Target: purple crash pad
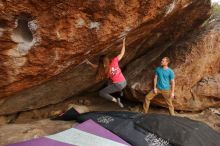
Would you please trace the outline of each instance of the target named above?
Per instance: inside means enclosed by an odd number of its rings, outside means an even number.
[[[104,128],[100,125],[92,120],[87,120],[87,121],[83,123],[78,125],[74,128],[79,129],[81,129],[79,130],[85,131],[92,134],[103,137],[104,138],[110,139],[117,142],[130,146],[132,146],[125,141],[116,135]]]
[[[78,125],[70,129],[77,129],[81,131],[95,135],[101,137],[114,141],[120,143],[124,145],[131,146],[131,145],[126,142],[116,135],[112,133],[98,124],[91,120],[90,120],[83,122],[84,123]],[[63,142],[58,141],[47,137],[43,137],[39,138],[26,141],[13,144],[6,145],[9,146],[74,146],[74,144],[70,144]],[[65,132],[60,132],[61,137],[63,135],[61,134],[66,132],[64,131]],[[58,137],[59,139],[59,136],[55,136]],[[66,131],[68,131],[67,129]]]

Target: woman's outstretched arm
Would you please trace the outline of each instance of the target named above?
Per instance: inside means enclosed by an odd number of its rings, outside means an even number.
[[[122,52],[118,55],[118,59],[121,60],[123,57],[125,53],[125,37],[123,40],[123,45],[121,51]]]
[[[87,59],[85,60],[86,64],[90,65],[92,68],[97,69],[98,67],[98,65],[92,63]]]

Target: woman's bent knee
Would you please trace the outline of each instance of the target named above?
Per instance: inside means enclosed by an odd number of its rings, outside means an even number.
[[[99,92],[99,96],[104,97],[105,96],[105,92],[101,90]]]

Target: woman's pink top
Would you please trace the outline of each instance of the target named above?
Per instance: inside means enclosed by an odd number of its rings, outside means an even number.
[[[117,83],[125,81],[125,78],[122,73],[118,63],[119,63],[119,61],[118,57],[114,57],[116,58],[113,58],[110,64],[109,78],[111,79],[113,83]]]

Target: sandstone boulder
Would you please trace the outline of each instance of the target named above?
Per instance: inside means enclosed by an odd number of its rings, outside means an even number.
[[[94,77],[95,72],[82,62],[86,59],[96,62],[99,55],[109,53],[116,53],[120,51],[121,45],[121,38],[127,35],[127,51],[124,59],[122,65],[126,65],[146,53],[152,52],[149,58],[157,58],[158,52],[162,52],[177,40],[203,23],[210,15],[211,5],[209,0],[202,1],[188,0],[113,0],[110,2],[107,0],[94,1],[88,0],[81,1],[77,0],[43,0],[27,0],[21,1],[14,0],[10,1],[0,1],[0,106],[0,115],[14,113],[43,107],[47,105],[58,103],[65,99],[84,91],[96,84]]]
[[[176,91],[174,102],[175,109],[180,110],[195,111],[202,110],[209,107],[216,106],[220,106],[219,93],[219,83],[220,61],[220,46],[219,48],[220,22],[213,22],[206,27],[202,27],[199,31],[195,31],[194,33],[190,34],[180,41],[171,47],[170,47],[163,53],[157,57],[152,57],[151,51],[147,54],[136,60],[127,66],[126,73],[129,83],[127,91],[127,95],[131,98],[135,98],[141,101],[144,99],[144,95],[150,91],[153,86],[152,82],[153,82],[154,71],[155,67],[160,66],[160,61],[162,57],[167,56],[171,58],[171,67],[174,71],[176,75]],[[161,106],[168,107],[162,98],[158,97],[153,100],[153,104],[154,103]]]
[[[1,133],[0,134],[0,145],[4,145],[18,142],[28,140],[35,138],[40,138],[38,137],[46,136],[60,132],[70,128],[73,126],[73,123],[71,122],[57,121],[43,120],[39,120],[41,121],[34,122],[27,124],[12,124],[1,126],[0,129]]]

